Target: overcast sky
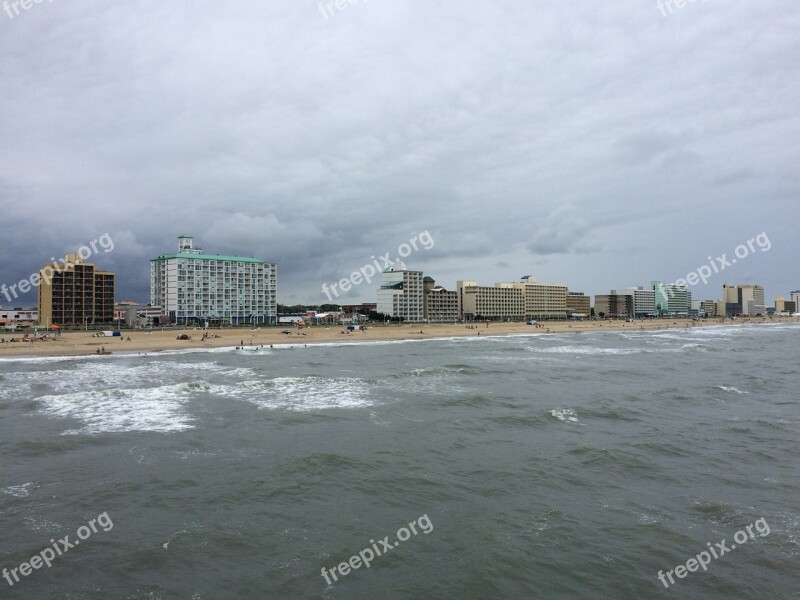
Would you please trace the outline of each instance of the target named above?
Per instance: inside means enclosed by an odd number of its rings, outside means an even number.
[[[722,283],[764,283],[768,300],[800,287],[798,208],[800,177],[800,6],[796,0],[708,0],[660,10],[655,0],[447,1],[359,0],[321,8],[317,0],[120,2],[46,0],[25,10],[7,3],[0,17],[0,283],[15,284],[55,257],[109,233],[116,247],[89,260],[117,273],[117,299],[149,302],[149,258],[176,250],[176,236],[189,233],[206,252],[259,257],[279,264],[279,303],[323,302],[322,284],[339,280],[428,230],[436,244],[413,253],[404,261],[451,289],[459,278],[490,284],[527,275],[589,293],[683,277],[701,266],[765,231],[772,248],[754,252],[691,290],[695,299],[720,297]],[[339,302],[375,301],[377,284],[364,284],[339,297]],[[3,306],[36,305],[35,291],[16,300]]]

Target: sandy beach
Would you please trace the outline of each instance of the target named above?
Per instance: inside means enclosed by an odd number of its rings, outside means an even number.
[[[645,320],[628,323],[620,321],[544,322],[536,326],[519,323],[466,324],[368,325],[366,331],[347,332],[344,326],[310,326],[298,331],[290,327],[291,334],[282,333],[283,327],[267,327],[255,329],[232,328],[208,330],[210,338],[203,340],[204,330],[191,328],[172,328],[161,330],[123,330],[123,337],[95,337],[93,332],[69,332],[62,334],[60,340],[51,339],[44,341],[8,342],[12,338],[21,339],[21,333],[5,333],[0,335],[6,342],[0,344],[0,358],[96,355],[98,349],[105,348],[106,352],[115,354],[146,353],[184,349],[292,344],[341,343],[478,336],[483,335],[555,334],[628,330],[632,331],[657,329],[720,326],[730,327],[762,323],[799,323],[799,318],[785,318],[772,320],[767,318],[729,320],[712,319],[696,322],[685,320]],[[176,339],[183,334],[190,336],[189,340]]]

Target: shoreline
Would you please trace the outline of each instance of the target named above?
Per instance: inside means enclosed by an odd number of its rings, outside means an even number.
[[[274,346],[302,346],[318,344],[331,344],[342,345],[366,342],[400,342],[405,341],[447,339],[458,337],[470,338],[507,336],[512,335],[538,335],[616,331],[644,331],[717,327],[736,327],[761,324],[799,324],[800,318],[750,318],[733,321],[718,319],[693,322],[688,320],[646,320],[630,323],[619,321],[542,322],[538,327],[521,323],[458,324],[367,325],[367,332],[357,331],[342,333],[344,326],[311,326],[287,335],[278,327],[251,329],[226,329],[206,330],[220,337],[201,340],[204,330],[198,328],[144,331],[140,330],[123,331],[122,337],[93,337],[95,332],[70,332],[62,334],[62,339],[32,342],[8,342],[11,336],[5,338],[7,343],[0,343],[0,359],[62,358],[119,355],[153,354],[163,352],[243,348],[250,349]],[[182,334],[192,336],[189,340],[175,339]],[[97,354],[98,348],[105,348],[106,354]]]

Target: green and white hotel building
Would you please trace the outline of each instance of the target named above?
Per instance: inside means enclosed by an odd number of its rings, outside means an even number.
[[[277,320],[277,269],[275,264],[253,258],[207,254],[194,246],[192,236],[179,236],[178,253],[166,254],[151,259],[150,280],[150,303],[154,306],[160,306],[173,323],[206,325],[275,324]]]

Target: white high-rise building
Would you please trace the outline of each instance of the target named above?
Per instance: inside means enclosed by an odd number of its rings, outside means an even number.
[[[629,287],[621,290],[619,294],[629,295],[633,296],[633,310],[634,316],[638,318],[647,317],[652,317],[657,315],[655,295],[656,293],[654,289],[645,289],[642,287]]]
[[[400,318],[405,322],[421,322],[425,321],[424,310],[423,271],[410,271],[402,261],[398,261],[383,271],[383,281],[381,287],[377,292],[377,312],[391,317]]]
[[[275,264],[252,258],[206,254],[199,248],[194,248],[192,236],[180,236],[178,253],[161,255],[151,260],[151,305],[163,306],[163,310],[173,323],[224,324],[271,324],[277,321],[277,269]]]

